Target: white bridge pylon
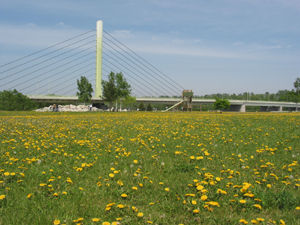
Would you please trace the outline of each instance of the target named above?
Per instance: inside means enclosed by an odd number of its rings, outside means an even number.
[[[102,51],[103,33],[103,23],[100,19],[97,23],[96,28],[97,26],[96,52],[96,68],[95,87],[95,97],[97,98],[102,97],[102,57]]]

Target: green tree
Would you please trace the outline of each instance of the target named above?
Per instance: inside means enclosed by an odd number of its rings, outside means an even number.
[[[145,111],[145,107],[143,103],[144,102],[141,102],[138,108],[139,108],[139,111]]]
[[[122,101],[126,101],[126,98],[129,102],[131,90],[131,86],[130,86],[121,72],[116,74],[112,71],[108,76],[108,81],[106,81],[102,80],[102,95],[101,97],[105,100],[103,101],[109,102],[110,106],[111,107],[112,107],[112,103],[117,100]]]
[[[91,94],[93,91],[92,85],[85,76],[81,76],[80,81],[77,78],[77,84],[79,92],[76,93],[76,96],[78,96],[79,101],[85,102],[90,102],[91,98],[92,98],[92,94]]]
[[[220,99],[216,97],[215,100],[214,104],[213,102],[214,107],[216,110],[220,110],[220,113],[223,111],[221,110],[228,109],[230,108],[230,102],[226,99]]]
[[[300,78],[298,77],[297,77],[294,83],[293,83],[296,90],[295,91],[294,97],[293,100],[296,104],[296,112],[298,112],[298,103],[300,100],[299,98],[300,94],[299,96],[300,86]]]
[[[150,103],[148,103],[147,108],[146,110],[149,111],[153,111],[153,109]]]
[[[30,99],[26,96],[14,89],[13,91],[9,90],[10,91],[5,90],[1,92],[0,93],[0,110],[9,111],[26,111],[36,109],[36,104]]]

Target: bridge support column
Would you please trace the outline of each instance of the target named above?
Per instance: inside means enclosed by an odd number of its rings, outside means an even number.
[[[244,105],[231,105],[228,111],[241,112],[246,112],[246,105],[242,104]]]
[[[100,19],[98,22],[97,20],[97,34],[96,53],[96,69],[95,88],[95,97],[97,97],[98,98],[102,96],[102,45],[103,27],[103,23]]]
[[[260,109],[260,111],[266,112],[277,111],[282,112],[282,106],[261,106]]]

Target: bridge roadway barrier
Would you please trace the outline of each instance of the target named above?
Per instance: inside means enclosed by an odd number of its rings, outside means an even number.
[[[290,109],[290,111],[294,111],[296,107],[296,103],[290,102],[283,102],[263,101],[229,100],[231,104],[229,111],[242,112],[246,112],[246,106],[260,106],[260,111],[282,111],[282,107],[286,107]],[[38,95],[33,96],[28,95],[29,98],[38,103],[60,104],[65,103],[73,104],[76,103],[83,103],[79,101],[77,96],[36,96]],[[183,99],[179,98],[150,98],[142,97],[144,98],[136,97],[137,103],[143,102],[145,104],[149,104],[147,103],[154,104],[162,104],[173,105],[177,103]],[[196,106],[213,104],[215,101],[215,99],[197,99],[193,98],[193,105]],[[104,99],[92,97],[91,103],[97,104],[97,103],[102,105],[104,103]]]

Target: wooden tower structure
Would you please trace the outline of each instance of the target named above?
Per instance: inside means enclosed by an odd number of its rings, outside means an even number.
[[[183,111],[192,111],[192,103],[193,91],[191,90],[183,90],[182,94],[183,102]]]

